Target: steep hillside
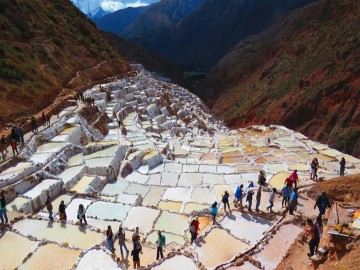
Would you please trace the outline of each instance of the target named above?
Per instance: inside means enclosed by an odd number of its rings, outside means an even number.
[[[260,32],[270,25],[280,16],[284,14],[289,10],[303,6],[315,0],[229,0],[225,1],[221,0],[206,0],[199,8],[181,20],[175,25],[150,31],[153,28],[143,30],[140,25],[131,24],[132,33],[141,33],[137,34],[128,35],[132,40],[156,51],[164,56],[190,70],[202,69],[207,71],[218,62],[220,58],[224,55],[243,38]],[[151,14],[150,10],[141,17],[151,15],[150,19],[157,16]],[[134,28],[139,27],[140,31]]]
[[[225,56],[209,74],[206,83],[198,94],[210,104],[215,112],[222,117],[231,127],[238,127],[256,123],[282,124],[349,153],[360,156],[360,35],[359,27],[360,23],[360,2],[356,0],[337,1],[333,0],[321,0],[311,5],[306,7],[279,21],[268,31],[258,36],[240,42],[229,54]]]
[[[68,0],[41,1],[37,0],[1,0],[0,5],[0,99],[1,105],[0,126],[19,117],[25,117],[42,109],[51,104],[64,87],[74,88],[83,83],[87,83],[92,80],[99,80],[117,74],[126,72],[130,70],[129,66],[102,36],[93,24]]]
[[[162,76],[169,78],[174,82],[178,84],[186,87],[187,86],[183,76],[183,73],[180,67],[164,58],[158,54],[149,49],[137,44],[135,44],[110,32],[103,32],[104,37],[108,39],[113,46],[118,49],[127,60],[136,62],[141,64],[148,70],[156,73]]]
[[[152,30],[157,31],[166,27],[172,26],[177,23],[200,7],[206,0],[163,0],[159,2],[152,4],[147,11],[125,29],[124,29],[121,34],[129,38],[140,38],[147,33]]]
[[[93,19],[93,21],[97,24],[98,28],[103,30],[106,31],[112,32],[119,35],[122,35],[122,31],[133,22],[142,14],[148,9],[148,6],[143,6],[141,7],[131,7],[124,9],[119,10],[101,17]]]

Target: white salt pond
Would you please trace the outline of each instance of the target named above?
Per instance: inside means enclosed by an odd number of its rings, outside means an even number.
[[[260,253],[254,255],[253,258],[261,262],[262,266],[267,270],[274,269],[282,260],[286,254],[287,251],[294,242],[299,233],[303,230],[297,226],[292,224],[287,224],[289,225],[281,226],[280,228],[273,237]]]
[[[119,270],[121,269],[118,265],[111,257],[111,255],[101,250],[91,249],[81,258],[78,264],[76,269],[79,270],[104,270],[102,269],[111,270]]]
[[[132,207],[128,213],[127,217],[124,222],[123,225],[126,229],[133,230],[137,227],[139,227],[140,231],[141,232],[145,233],[149,233],[152,229],[154,223],[158,216],[160,212],[159,210],[149,208],[145,207]]]
[[[163,211],[157,221],[154,228],[157,230],[168,232],[179,235],[183,235],[184,230],[188,228],[188,222],[189,218],[187,216],[168,212],[167,211]]]
[[[66,208],[67,219],[70,220],[75,221],[73,222],[77,221],[77,215],[79,206],[81,203],[84,207],[86,209],[93,201],[88,199],[80,198],[74,198]],[[54,207],[56,207],[55,205]]]
[[[183,269],[190,270],[198,270],[198,268],[194,262],[189,258],[183,255],[177,255],[173,257],[172,258],[165,261],[159,265],[152,268],[152,269],[157,270],[170,270],[168,269],[175,270],[185,270]]]
[[[35,186],[35,187],[23,194],[26,197],[30,197],[28,198],[34,199],[40,195],[42,193],[50,189],[50,187],[54,186],[55,185],[59,185],[60,182],[58,180],[46,179],[44,180]]]
[[[45,220],[34,220],[26,219],[18,222],[14,224],[14,228],[21,232],[23,234],[32,236],[38,239],[47,239],[55,242],[60,244],[64,243],[68,243],[70,246],[74,246],[80,248],[88,248],[94,245],[99,244],[104,239],[104,235],[94,232],[82,227],[64,223],[44,221]]]
[[[90,217],[96,217],[99,219],[103,219],[116,220],[123,221],[125,218],[131,207],[132,206],[116,203],[114,203],[98,201],[99,202],[95,202],[89,206],[87,210],[86,215]]]

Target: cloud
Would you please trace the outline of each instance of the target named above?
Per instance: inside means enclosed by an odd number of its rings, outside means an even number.
[[[133,2],[123,3],[123,2],[108,0],[104,0],[106,1],[102,1],[100,5],[102,9],[103,9],[106,11],[110,11],[112,12],[117,10],[122,9],[129,7],[137,7],[144,6],[148,5],[148,3],[138,0]]]

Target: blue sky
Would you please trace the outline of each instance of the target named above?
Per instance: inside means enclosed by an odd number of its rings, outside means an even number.
[[[88,11],[88,7],[89,5],[89,10],[92,11],[99,7],[107,11],[111,11],[111,12],[129,7],[134,7],[143,6],[156,2],[160,1],[158,0],[71,0],[77,7],[79,2],[80,9],[85,13],[89,12]]]

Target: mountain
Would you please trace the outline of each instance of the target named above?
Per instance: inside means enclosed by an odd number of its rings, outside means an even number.
[[[122,31],[122,35],[128,38],[136,38],[140,37],[150,31],[154,30],[156,31],[165,27],[171,26],[177,23],[200,7],[206,0],[163,0],[159,2],[150,5],[148,10],[126,28]]]
[[[186,16],[179,20],[176,24],[165,27],[170,24],[164,19],[163,28],[145,26],[139,23],[141,18],[150,14],[150,10],[142,16],[125,30],[126,37],[134,41],[152,49],[174,62],[179,64],[188,69],[194,70],[198,69],[209,70],[223,56],[244,37],[259,33],[268,27],[278,18],[290,10],[301,7],[315,0],[207,0]],[[151,14],[153,17],[147,19],[155,18],[158,23],[162,17]],[[152,25],[150,22],[146,25]]]
[[[100,18],[110,13],[110,11],[106,11],[104,10],[100,7],[97,8],[89,13],[86,14],[86,16],[90,19],[94,20],[95,19]]]
[[[233,127],[237,127],[260,123],[271,124],[281,124],[304,133],[314,139],[327,143],[336,148],[359,157],[360,153],[360,33],[360,2],[356,0],[320,0],[293,13],[277,22],[268,30],[259,35],[243,40],[216,65],[209,74],[199,94],[226,123]]]
[[[150,7],[148,6],[143,6],[141,7],[131,7],[124,9],[119,10],[109,14],[105,15],[102,17],[93,19],[93,20],[101,30],[102,30],[114,33],[120,35],[122,35],[122,31],[133,22]]]
[[[185,82],[182,69],[178,66],[153,51],[138,44],[135,44],[113,33],[107,32],[103,32],[104,37],[109,40],[112,45],[117,49],[118,49],[127,60],[142,64],[147,70],[154,72],[164,77],[169,78],[174,82],[185,87],[189,86]]]
[[[98,81],[117,74],[121,74],[131,70],[129,65],[101,34],[92,22],[68,0],[43,1],[39,0],[26,1],[18,0],[1,0],[0,5],[0,99],[1,105],[0,124],[2,128],[5,123],[12,122],[19,118],[25,118],[43,109],[52,103],[60,93],[64,95],[69,94],[93,81]]]

